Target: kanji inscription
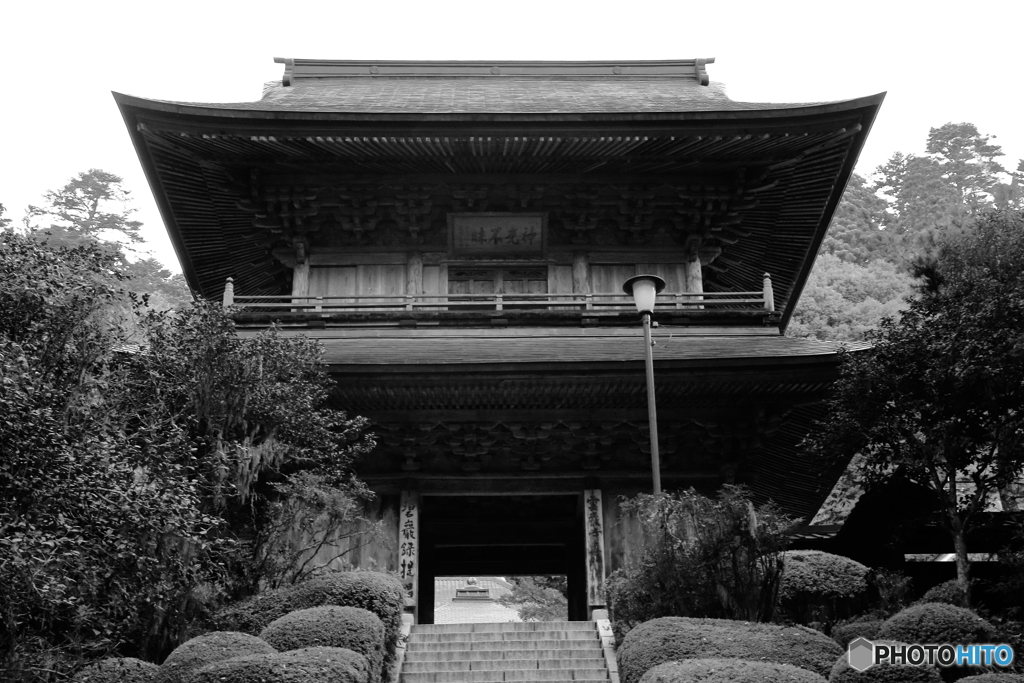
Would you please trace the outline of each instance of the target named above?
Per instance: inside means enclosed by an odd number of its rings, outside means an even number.
[[[544,251],[545,223],[543,214],[517,214],[482,213],[478,214],[450,214],[451,249],[453,253],[467,255],[541,255]]]
[[[416,572],[418,560],[418,520],[417,497],[413,492],[402,492],[399,509],[399,560],[398,565],[399,577],[405,587],[408,598],[415,600],[416,596]]]

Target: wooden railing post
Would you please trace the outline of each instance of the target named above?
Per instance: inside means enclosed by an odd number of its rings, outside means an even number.
[[[774,298],[772,285],[769,273],[765,272],[763,278],[763,289],[764,307],[767,312],[771,313],[775,311]]]
[[[223,307],[227,308],[234,305],[234,291],[233,278],[227,277],[223,293],[222,303]]]
[[[496,295],[496,310],[500,311],[503,310],[503,297],[500,293]]]

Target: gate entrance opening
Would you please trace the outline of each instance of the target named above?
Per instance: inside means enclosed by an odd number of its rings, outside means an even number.
[[[573,495],[484,495],[422,496],[420,511],[420,570],[418,574],[418,624],[434,623],[435,576],[566,575],[568,584],[568,612],[570,620],[587,620],[583,494]]]

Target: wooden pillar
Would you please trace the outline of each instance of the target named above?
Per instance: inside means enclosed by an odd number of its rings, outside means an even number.
[[[399,548],[398,567],[399,577],[402,582],[406,592],[406,610],[412,612],[415,620],[417,612],[419,587],[417,577],[420,570],[420,559],[419,546],[420,542],[419,515],[420,509],[418,493],[411,491],[401,491],[399,514],[399,532],[398,536]]]
[[[415,252],[408,253],[406,277],[406,294],[409,296],[419,296],[424,293],[423,284],[423,259],[422,254]]]
[[[573,293],[590,294],[589,262],[587,254],[582,252],[573,253],[572,280]]]
[[[293,270],[292,291],[291,293],[292,297],[307,297],[309,294],[309,279],[310,271],[309,260],[297,262]]]
[[[604,529],[601,489],[586,489],[584,493],[584,511],[587,597],[588,619],[592,616],[595,609],[605,609],[605,594],[604,590],[605,570]]]

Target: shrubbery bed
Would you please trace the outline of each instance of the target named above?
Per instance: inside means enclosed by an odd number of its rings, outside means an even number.
[[[790,665],[765,662],[754,662],[735,659],[692,659],[676,662],[669,662],[661,664],[651,669],[639,680],[643,683],[825,683],[825,679],[817,674]]]
[[[261,639],[245,633],[226,631],[218,631],[202,635],[185,642],[173,651],[163,663],[154,679],[155,683],[188,683],[191,674],[200,668],[212,663],[241,656],[269,654],[275,654],[277,650]]]
[[[969,676],[959,679],[958,683],[1024,683],[1024,674],[1008,673],[983,673]]]
[[[943,603],[963,607],[966,601],[964,593],[961,589],[959,583],[955,578],[941,583],[931,588],[927,591],[919,602],[924,603]]]
[[[149,683],[154,680],[160,669],[157,665],[134,658],[108,658],[90,665],[79,671],[72,679],[72,683]]]
[[[367,683],[371,668],[363,656],[350,650],[330,647],[314,647],[273,654],[253,655],[224,660],[205,666],[194,673],[188,683]]]
[[[223,610],[216,618],[220,626],[256,635],[273,621],[292,611],[328,605],[359,607],[375,613],[385,627],[384,666],[388,667],[394,659],[401,632],[401,619],[405,604],[405,593],[400,581],[392,575],[376,572],[336,572],[315,577],[305,582],[260,595]]]
[[[969,610],[944,603],[923,603],[906,608],[884,622],[877,635],[879,639],[921,644],[936,643],[967,644],[996,642],[998,632],[991,624]]]
[[[874,641],[883,622],[880,618],[843,623],[833,627],[831,635],[835,641],[845,648],[852,641],[859,637]]]
[[[370,668],[370,683],[375,683],[380,680],[383,658],[384,628],[379,618],[367,610],[354,607],[322,606],[292,612],[272,622],[258,636],[282,652],[317,646],[345,648],[364,656]]]
[[[712,619],[695,619],[679,617],[665,617],[646,622],[635,627],[627,634],[618,650],[618,663],[622,683],[637,683],[648,670],[662,663],[690,659],[720,658],[770,662],[792,665],[826,677],[843,649],[830,638],[814,630],[800,626],[790,626]]]
[[[781,611],[800,623],[815,621],[829,622],[855,614],[859,603],[868,589],[867,577],[870,570],[865,566],[846,557],[813,550],[790,550],[783,554],[784,566],[779,593]]]
[[[863,671],[857,671],[849,665],[847,654],[845,653],[838,658],[834,664],[829,677],[829,683],[943,683],[938,670],[933,666],[923,666],[884,664],[873,665]],[[893,641],[872,641],[883,644],[893,644]]]

